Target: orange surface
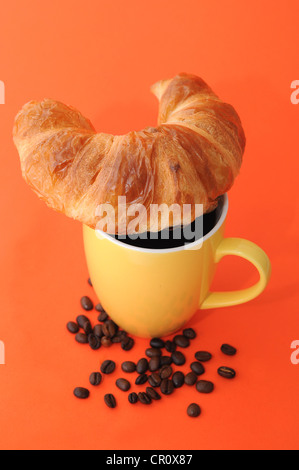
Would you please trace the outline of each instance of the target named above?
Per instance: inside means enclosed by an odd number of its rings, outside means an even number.
[[[150,2],[130,1],[73,1],[29,2],[12,0],[1,4],[0,29],[0,78],[6,85],[6,104],[0,106],[1,280],[0,338],[6,345],[6,365],[0,365],[0,449],[242,449],[247,448],[298,449],[299,389],[299,366],[291,363],[291,341],[299,339],[298,305],[299,301],[298,241],[299,229],[298,191],[298,136],[299,106],[291,103],[291,82],[299,79],[298,58],[298,1],[200,1],[154,0]],[[108,357],[117,360],[138,359],[148,343],[140,339],[133,351],[125,353],[117,346],[96,352],[77,344],[65,328],[66,322],[80,314],[79,298],[86,293],[96,300],[86,281],[88,275],[84,257],[81,225],[49,210],[29,189],[21,178],[17,153],[13,146],[11,136],[14,114],[30,99],[55,98],[75,106],[90,118],[99,130],[118,133],[155,124],[158,103],[149,92],[149,85],[161,78],[168,78],[181,71],[194,73],[203,77],[221,97],[234,105],[241,117],[247,135],[247,146],[241,173],[230,193],[227,235],[247,238],[262,246],[271,258],[273,270],[271,282],[263,295],[250,303],[238,307],[200,312],[191,322],[199,335],[190,350],[207,349],[214,353],[214,359],[207,366],[207,377],[215,381],[216,389],[212,396],[202,396],[187,386],[150,407],[130,406],[124,393],[117,391],[119,407],[110,411],[103,403],[103,393],[116,391],[114,383],[117,373],[92,392],[89,401],[78,401],[71,395],[75,385],[87,386],[89,373],[99,368],[100,361]],[[214,289],[244,288],[257,279],[253,268],[240,260],[227,259],[220,263]],[[237,369],[239,378],[230,382],[216,376],[216,368],[224,363]],[[225,359],[218,350],[222,342],[232,343],[240,349],[237,357]],[[195,400],[203,409],[201,417],[193,420],[186,416],[186,406]]]

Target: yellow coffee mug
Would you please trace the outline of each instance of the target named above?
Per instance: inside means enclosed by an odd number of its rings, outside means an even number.
[[[256,297],[265,289],[270,277],[271,268],[269,258],[262,249],[252,242],[238,238],[224,238],[224,230],[228,207],[228,196],[224,195],[222,201],[222,209],[220,218],[214,228],[200,240],[183,247],[157,250],[140,248],[123,243],[103,232],[99,233],[87,226],[83,228],[85,251],[90,277],[97,296],[110,317],[122,328],[133,335],[144,337],[161,337],[173,333],[184,325],[198,309],[207,309],[235,305],[244,303]],[[210,292],[209,290],[217,264],[226,255],[235,255],[247,259],[257,268],[260,276],[259,281],[249,288],[228,292]]]

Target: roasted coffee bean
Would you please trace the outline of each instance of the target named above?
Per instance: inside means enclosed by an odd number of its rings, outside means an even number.
[[[121,346],[124,351],[128,351],[131,350],[134,345],[134,341],[133,338],[124,336],[122,339],[121,344]]]
[[[90,322],[89,318],[84,315],[79,315],[76,319],[76,321],[79,326],[79,327],[83,329],[86,322]]]
[[[234,356],[237,352],[236,348],[228,344],[224,344],[221,346],[221,350],[223,354],[230,356]]]
[[[89,334],[88,336],[88,340],[90,348],[93,350],[98,350],[101,346],[101,339],[93,334]]]
[[[102,305],[100,304],[102,303],[99,303],[95,305],[95,309],[99,312],[105,312],[105,311]]]
[[[196,385],[196,388],[198,392],[207,394],[212,392],[214,389],[214,385],[212,382],[203,380],[199,380]]]
[[[72,321],[71,321],[67,323],[67,328],[70,333],[74,334],[78,333],[79,329],[79,328],[78,324]]]
[[[95,372],[91,374],[89,378],[90,384],[94,386],[98,386],[101,382],[102,380],[102,376],[100,372]]]
[[[163,379],[165,380],[162,380],[160,387],[161,392],[165,395],[170,395],[174,390],[174,386],[172,380],[167,379]]]
[[[98,321],[103,322],[107,321],[108,319],[108,314],[104,311],[103,311],[99,314],[98,319]]]
[[[121,337],[115,335],[112,339],[111,337],[111,342],[114,343],[121,343]]]
[[[186,359],[183,353],[179,351],[174,351],[171,356],[174,364],[179,365],[179,366],[185,364],[186,360]]]
[[[145,392],[141,392],[139,393],[138,394],[138,398],[141,403],[144,404],[148,405],[151,404],[152,400]]]
[[[153,348],[164,348],[165,344],[165,342],[160,338],[152,338],[150,342],[150,346]]]
[[[171,357],[169,356],[161,356],[160,361],[160,363],[161,367],[167,365],[171,365],[172,363],[173,362]]]
[[[151,358],[157,356],[161,356],[162,354],[161,350],[157,348],[147,348],[145,352],[147,356]]]
[[[173,339],[174,342],[178,347],[185,348],[189,347],[190,343],[189,339],[186,336],[182,335],[176,335]]]
[[[86,335],[87,335],[91,334],[93,330],[92,327],[92,326],[89,320],[85,322],[83,326],[83,329]]]
[[[151,374],[148,379],[149,384],[153,387],[159,387],[162,381],[159,375],[159,374],[154,372],[154,373]]]
[[[104,335],[101,339],[101,342],[102,346],[106,347],[110,347],[112,343],[110,338],[108,338],[105,336]]]
[[[93,286],[90,278],[88,278],[88,284],[92,287]]]
[[[80,301],[81,305],[84,310],[88,311],[92,310],[94,306],[92,301],[91,300],[88,296],[83,296]]]
[[[120,338],[125,339],[128,335],[126,331],[122,330],[118,330],[116,334],[116,335],[122,337]]]
[[[148,375],[146,374],[142,374],[140,375],[136,378],[135,383],[137,385],[142,385],[148,381]]]
[[[160,367],[160,358],[159,356],[155,356],[151,358],[149,362],[149,368],[150,372],[154,372],[158,370]]]
[[[198,417],[201,413],[201,409],[198,404],[193,403],[188,406],[187,411],[188,416],[193,417]]]
[[[80,399],[87,399],[89,397],[90,393],[88,389],[80,387],[78,387],[74,389],[74,392],[73,392],[76,397]]]
[[[104,400],[106,404],[109,408],[115,408],[117,404],[116,401],[116,400],[113,394],[107,394],[104,396]]]
[[[112,338],[116,333],[116,328],[114,322],[111,320],[107,320],[102,326],[103,335],[107,337]]]
[[[183,330],[183,334],[186,338],[190,339],[194,339],[196,337],[196,333],[194,329],[192,328],[188,328]]]
[[[146,387],[146,394],[153,400],[159,400],[161,399],[161,395],[153,388],[151,387]]]
[[[114,372],[116,365],[114,361],[110,360],[106,360],[102,363],[101,368],[101,372],[105,374],[112,374],[110,373]]]
[[[165,344],[165,350],[166,348],[167,352],[172,353],[176,351],[176,347],[177,347],[175,343],[173,341],[167,340]]]
[[[131,387],[131,385],[129,381],[124,378],[120,378],[116,380],[116,385],[120,390],[124,391],[128,391]]]
[[[211,360],[212,356],[209,352],[205,351],[197,351],[195,354],[195,358],[200,362],[207,362],[207,361]]]
[[[149,363],[147,359],[145,358],[141,358],[137,363],[136,370],[138,373],[139,374],[143,374],[147,371],[149,367]]]
[[[128,401],[132,404],[134,404],[138,402],[138,397],[137,393],[133,392],[129,394],[128,397]]]
[[[134,362],[130,361],[126,361],[122,363],[121,367],[124,372],[129,373],[135,372],[136,368],[136,364]]]
[[[160,376],[162,380],[171,377],[173,370],[171,366],[166,366],[168,365],[164,366],[160,369]]]
[[[78,343],[83,344],[87,344],[88,342],[88,338],[86,334],[82,333],[77,333],[75,337],[75,339]]]
[[[193,362],[192,362],[190,366],[191,370],[197,375],[202,375],[205,371],[204,366],[199,362],[195,362],[197,361]]]
[[[197,379],[197,375],[193,372],[190,372],[185,375],[185,384],[191,386],[192,386],[196,383]]]
[[[183,386],[185,378],[184,373],[180,371],[178,371],[173,374],[172,381],[175,388],[179,388]]]
[[[93,334],[100,338],[103,336],[102,325],[100,324],[98,324],[94,326],[93,330]]]
[[[218,369],[218,374],[223,377],[229,379],[233,379],[236,375],[236,373],[234,369],[227,367],[223,366]]]

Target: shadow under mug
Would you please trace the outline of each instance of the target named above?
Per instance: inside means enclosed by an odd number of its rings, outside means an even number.
[[[86,226],[83,227],[84,245],[89,273],[96,294],[110,317],[127,332],[140,337],[159,337],[169,335],[183,326],[194,314],[199,309],[207,309],[237,305],[255,298],[264,290],[270,278],[271,268],[269,258],[262,249],[250,241],[239,238],[224,238],[225,223],[228,209],[228,198],[225,193],[222,200],[222,208],[219,220],[211,231],[201,239],[185,246],[167,249],[146,249],[126,244],[103,232],[96,231]],[[226,255],[236,255],[249,261],[257,268],[260,278],[255,285],[241,290],[222,292],[209,292],[218,262]]]

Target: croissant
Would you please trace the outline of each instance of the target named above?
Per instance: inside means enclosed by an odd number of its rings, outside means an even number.
[[[195,204],[202,204],[204,213],[211,211],[217,206],[217,198],[229,190],[240,168],[245,145],[245,138],[240,119],[232,106],[221,101],[202,79],[188,74],[180,74],[172,79],[158,81],[151,89],[159,101],[158,127],[149,127],[137,132],[133,131],[120,136],[96,132],[90,121],[74,108],[57,101],[46,99],[40,102],[32,101],[26,104],[16,117],[13,132],[13,138],[20,157],[22,174],[27,183],[48,206],[95,229],[101,217],[96,209],[102,204],[110,204],[118,214],[118,196],[126,196],[126,205],[141,204],[146,208],[146,217],[140,220],[139,230],[150,230],[149,212],[151,204],[178,204],[181,208],[185,204],[191,207],[188,215],[193,221],[196,216]],[[155,229],[161,229],[186,222],[182,215],[174,215],[171,221],[162,215]],[[128,228],[132,215],[121,225],[115,220],[115,233],[129,233]]]

